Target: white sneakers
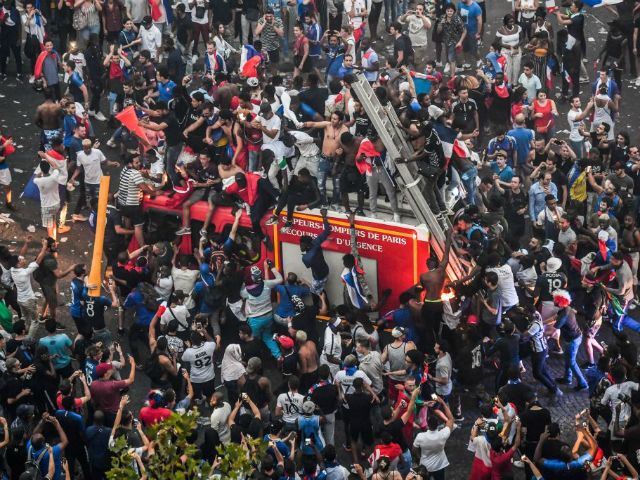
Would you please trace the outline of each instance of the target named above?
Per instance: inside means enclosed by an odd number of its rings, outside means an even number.
[[[116,148],[117,146],[117,145],[113,139],[114,138],[110,138],[106,143],[107,146],[111,148]]]
[[[107,119],[101,112],[97,112],[97,113],[91,110],[89,110],[89,116],[94,118],[99,121],[105,122]]]
[[[640,77],[638,77],[637,79],[636,77],[635,84],[636,86],[640,87]]]
[[[445,75],[446,74],[450,72],[450,65],[448,62],[445,66],[444,71]]]

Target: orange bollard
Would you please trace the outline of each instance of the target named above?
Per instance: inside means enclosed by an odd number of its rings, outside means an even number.
[[[91,270],[89,276],[89,284],[96,285],[96,288],[88,291],[88,295],[94,297],[100,296],[101,291],[102,271],[102,260],[106,222],[106,217],[110,180],[110,176],[102,176],[100,182],[100,187],[97,211],[96,230],[92,259]]]

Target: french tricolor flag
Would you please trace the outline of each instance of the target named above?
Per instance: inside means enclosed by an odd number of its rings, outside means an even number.
[[[451,128],[433,121],[433,128],[436,132],[442,144],[444,154],[448,162],[454,153],[458,155],[461,158],[470,158],[470,153],[465,143],[461,141],[457,138],[457,132]]]
[[[582,3],[591,7],[599,7],[607,5],[613,5],[617,4],[622,3],[622,0],[586,0]]]
[[[245,77],[257,77],[257,65],[261,62],[262,58],[260,54],[253,46],[249,45],[244,45],[241,51],[240,70]]]

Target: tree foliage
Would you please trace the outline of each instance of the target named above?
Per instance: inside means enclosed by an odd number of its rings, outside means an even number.
[[[195,409],[182,415],[174,413],[164,421],[149,428],[146,433],[152,445],[152,452],[146,464],[146,474],[148,479],[159,480],[174,480],[207,479],[211,477],[212,465],[197,459],[198,447],[190,441],[197,427],[196,421],[198,414]],[[260,439],[247,439],[247,445],[227,444],[218,448],[218,463],[215,469],[221,472],[220,478],[238,480],[245,478],[263,456],[268,445]],[[141,477],[137,470],[135,461],[124,437],[119,437],[112,449],[112,468],[106,475],[111,480],[137,480]]]

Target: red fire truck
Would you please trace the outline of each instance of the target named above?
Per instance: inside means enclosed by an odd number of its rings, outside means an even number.
[[[384,306],[385,311],[397,307],[399,294],[417,283],[420,275],[426,268],[426,261],[430,254],[428,229],[424,226],[415,226],[357,216],[356,223],[359,252],[368,283],[377,301],[385,289],[391,288],[394,292]],[[253,242],[253,248],[261,253],[256,263],[260,268],[266,258],[272,259],[280,272],[296,272],[299,277],[311,281],[311,273],[302,262],[298,239],[304,235],[317,236],[323,231],[323,221],[318,209],[294,213],[293,226],[287,233],[280,232],[278,225],[266,226],[265,222],[270,216],[270,211],[262,220],[263,232],[271,238],[274,250],[269,252],[261,242]],[[327,285],[327,292],[332,303],[341,303],[343,287],[340,275],[343,269],[341,256],[351,252],[349,221],[344,214],[329,212],[328,217],[333,230],[330,236],[323,244],[324,255],[331,272],[330,279]],[[175,241],[174,232],[182,226],[182,209],[167,208],[167,195],[161,195],[152,199],[146,196],[143,202],[147,233],[156,240]],[[191,235],[183,236],[179,247],[182,253],[191,254],[199,242],[201,229],[207,212],[207,202],[201,201],[191,207]],[[229,207],[217,207],[208,232],[221,232],[226,238],[232,227],[234,218]],[[251,242],[251,223],[247,215],[243,214],[235,241]]]

